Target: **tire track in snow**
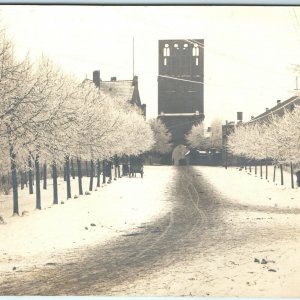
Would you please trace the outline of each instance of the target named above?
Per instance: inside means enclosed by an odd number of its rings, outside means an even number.
[[[108,295],[112,289],[127,281],[131,282],[157,269],[161,269],[194,253],[199,245],[205,243],[201,238],[205,232],[216,225],[220,226],[220,212],[211,199],[218,196],[214,192],[202,184],[198,177],[194,177],[194,171],[188,167],[178,167],[176,181],[168,187],[168,200],[173,202],[173,210],[165,216],[146,225],[142,230],[131,236],[123,236],[110,244],[98,246],[81,253],[81,257],[76,257],[71,263],[67,264],[62,263],[53,267],[26,273],[18,278],[10,278],[1,286],[0,291],[2,295]],[[154,231],[157,227],[160,231]]]

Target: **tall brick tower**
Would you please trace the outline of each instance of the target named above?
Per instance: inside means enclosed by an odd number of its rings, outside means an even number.
[[[159,64],[158,87],[158,118],[162,120],[172,134],[174,147],[181,144],[186,145],[185,136],[190,130],[193,125],[202,122],[204,118],[204,39],[197,39],[195,40],[159,40]]]

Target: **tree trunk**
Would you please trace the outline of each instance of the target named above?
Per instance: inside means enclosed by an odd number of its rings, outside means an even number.
[[[30,157],[29,156],[28,163],[29,169],[28,173],[29,187],[29,194],[33,194],[33,181],[32,166],[32,161]]]
[[[110,161],[108,162],[109,168],[109,176],[111,182],[112,180],[112,162]]]
[[[281,185],[285,184],[284,183],[283,172],[283,167],[281,163],[280,165],[281,179]]]
[[[71,198],[71,189],[70,172],[70,161],[69,156],[66,156],[65,159],[65,166],[66,174],[67,190],[67,199]]]
[[[24,183],[26,186],[27,188],[28,186],[28,182],[27,173],[25,170],[24,175]]]
[[[262,170],[262,162],[260,162],[260,177],[262,178],[263,177]]]
[[[35,170],[36,190],[36,209],[41,209],[41,200],[40,183],[40,167],[39,160],[39,156],[37,153],[35,160]]]
[[[103,170],[103,181],[102,182],[103,184],[106,183],[106,175],[105,177],[106,173],[105,175],[106,169],[106,165],[105,161],[102,162]]]
[[[97,163],[97,187],[100,187],[100,171],[101,173],[100,166],[100,161],[98,158]]]
[[[249,166],[250,173],[252,173],[251,163]]]
[[[257,163],[255,163],[255,175],[257,175]]]
[[[53,161],[52,165],[53,181],[53,204],[58,204],[58,193],[57,176],[57,168],[56,161]]]
[[[21,190],[25,189],[24,188],[24,172],[22,171],[20,171],[20,176],[21,186]]]
[[[291,161],[290,165],[291,175],[291,186],[293,190],[294,188],[294,178],[293,174],[294,176],[293,171],[293,164]]]
[[[85,161],[86,167],[86,176],[89,177],[88,163],[88,161]]]
[[[73,159],[71,159],[71,175],[73,179],[75,179],[75,175],[74,164]]]
[[[44,162],[43,169],[43,189],[46,190],[47,188],[47,166],[46,162]]]
[[[64,168],[64,181],[67,181],[67,174],[66,163],[65,161]]]
[[[274,165],[273,179],[273,182],[275,182],[276,176],[276,165]]]
[[[114,176],[116,180],[117,177],[117,164],[115,164],[114,167]]]
[[[266,161],[266,167],[265,165],[266,169],[266,172],[265,177],[267,181],[268,178],[268,165]]]
[[[16,163],[15,158],[16,160],[16,155],[14,152],[13,146],[10,146],[10,157],[11,173],[13,192],[13,215],[19,215],[18,195],[18,187],[17,176]]]
[[[121,178],[120,172],[121,174],[120,169],[120,165],[118,163],[118,178]]]
[[[81,161],[78,157],[77,159],[77,163],[78,175],[78,181],[79,191],[79,195],[83,195],[82,182],[82,176]]]
[[[93,160],[91,160],[90,169],[90,180],[89,191],[92,191],[93,190],[93,186],[94,170],[94,164]]]

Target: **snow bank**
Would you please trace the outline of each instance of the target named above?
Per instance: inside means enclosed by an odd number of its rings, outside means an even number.
[[[265,180],[265,173],[263,173],[263,179],[260,178],[259,167],[257,170],[257,177],[254,173],[254,168],[252,168],[252,172],[243,170],[239,171],[239,168],[231,167],[226,170],[224,167],[218,167],[196,166],[195,170],[203,175],[215,188],[217,192],[226,197],[231,201],[247,205],[265,206],[283,208],[300,208],[300,192],[296,182],[296,175],[294,179],[295,187],[293,190],[290,186],[291,177],[289,173],[284,172],[284,185],[280,185],[280,177],[279,170],[277,170],[275,183],[273,180],[273,168],[269,167],[269,179]]]

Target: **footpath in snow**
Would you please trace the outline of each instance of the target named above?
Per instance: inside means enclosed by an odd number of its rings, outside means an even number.
[[[195,169],[201,172],[208,181],[214,186],[216,191],[231,201],[241,203],[239,204],[289,209],[296,208],[300,208],[300,190],[297,186],[296,176],[294,176],[294,189],[291,188],[291,176],[288,172],[284,172],[284,185],[281,185],[280,180],[280,173],[277,169],[276,180],[277,181],[273,182],[273,168],[269,167],[269,176],[267,181],[265,178],[265,169],[263,169],[263,179],[260,178],[259,169],[258,167],[257,171],[258,174],[256,176],[253,167],[251,173],[248,168],[247,171],[234,167],[230,167],[226,169],[223,167],[196,166]]]
[[[26,209],[27,213],[22,217],[12,215],[12,195],[1,196],[0,213],[4,217],[6,224],[0,225],[0,271],[11,271],[13,267],[26,267],[26,265],[36,265],[46,262],[50,257],[53,261],[52,253],[58,256],[66,250],[91,246],[107,242],[116,237],[136,229],[140,224],[148,222],[165,214],[171,209],[170,202],[165,201],[165,195],[175,173],[175,168],[155,167],[146,167],[143,180],[139,176],[132,178],[124,177],[114,181],[110,184],[102,185],[90,194],[66,200],[66,184],[63,180],[59,180],[59,192],[60,200],[65,204],[52,205],[52,187],[50,179],[47,190],[42,190],[42,210],[35,210],[35,195],[29,195],[27,189],[20,191],[20,213]],[[72,182],[72,195],[78,194],[77,177]],[[89,178],[85,177],[83,183],[84,191],[87,191]]]

